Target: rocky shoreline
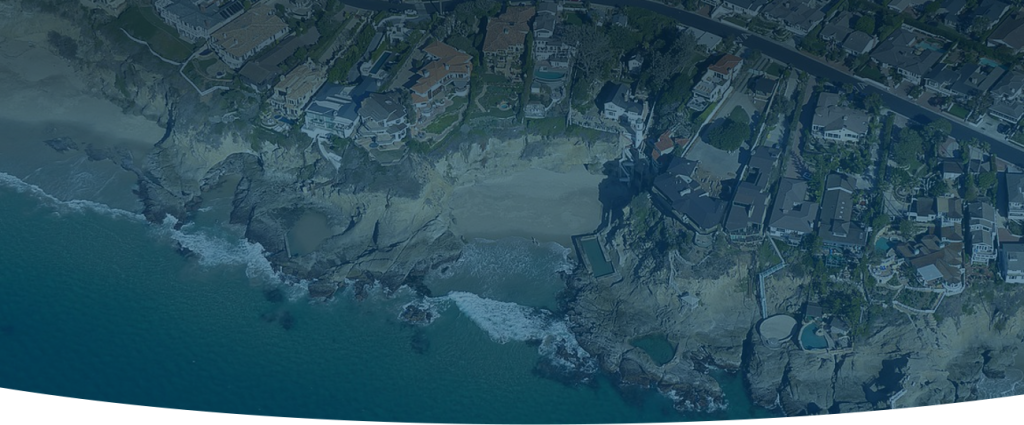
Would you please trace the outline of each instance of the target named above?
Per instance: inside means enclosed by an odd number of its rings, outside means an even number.
[[[110,160],[137,176],[137,190],[147,220],[162,224],[169,214],[182,226],[194,216],[212,190],[237,178],[229,221],[245,228],[245,238],[264,247],[269,261],[287,275],[314,282],[309,287],[311,297],[329,297],[348,284],[358,296],[373,284],[393,291],[405,285],[429,297],[424,281],[426,273],[458,260],[468,236],[457,234],[452,205],[455,189],[534,169],[562,172],[581,169],[598,170],[620,154],[616,140],[585,141],[569,137],[541,139],[515,132],[482,140],[455,133],[451,150],[413,157],[393,167],[377,167],[360,147],[348,146],[336,153],[343,159],[339,170],[307,146],[276,145],[246,136],[242,126],[210,121],[230,108],[253,118],[260,105],[251,99],[199,99],[191,88],[166,75],[174,70],[136,46],[125,51],[98,47],[85,28],[67,17],[38,20],[79,29],[83,56],[93,60],[74,64],[96,95],[111,100],[129,115],[146,117],[168,129],[144,159],[126,150],[85,145],[63,137],[44,142],[55,151],[81,150],[92,160]],[[989,302],[967,294],[961,296],[979,307],[971,309],[950,303],[944,319],[910,316],[888,308],[849,353],[824,355],[809,353],[791,344],[775,350],[764,345],[755,329],[760,317],[751,287],[760,268],[754,253],[721,242],[704,249],[688,243],[692,234],[659,214],[639,214],[636,208],[653,208],[644,200],[617,213],[596,235],[607,252],[613,253],[616,276],[594,280],[582,267],[566,277],[568,288],[561,300],[567,324],[581,347],[595,358],[600,368],[625,388],[655,388],[673,399],[678,410],[717,411],[729,403],[721,386],[708,371],[715,369],[742,374],[755,403],[790,415],[884,409],[901,388],[898,408],[977,399],[981,379],[998,379],[1015,365],[1024,336],[1024,311],[1018,307],[1021,296],[1009,288],[995,288],[1001,298]],[[770,282],[770,311],[795,312],[806,297],[801,295],[809,280],[787,269]],[[312,251],[295,255],[289,246],[289,232],[305,214],[322,214],[329,234]],[[659,333],[675,345],[672,359],[661,365],[630,340]],[[408,317],[429,323],[429,310],[411,309]]]

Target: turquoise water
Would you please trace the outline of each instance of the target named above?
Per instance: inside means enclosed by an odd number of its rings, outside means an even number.
[[[1000,63],[988,58],[984,57],[983,57],[979,59],[979,63],[984,66],[997,67],[1001,67]]]
[[[557,80],[564,77],[565,74],[560,72],[544,71],[539,71],[535,73],[535,77],[546,80]]]
[[[479,261],[428,281],[439,293],[429,303],[440,315],[429,326],[411,326],[396,319],[403,306],[415,299],[407,291],[388,298],[377,291],[361,303],[345,292],[329,303],[309,303],[300,287],[283,285],[253,245],[235,239],[233,230],[187,226],[179,232],[89,203],[58,203],[40,194],[13,190],[9,180],[0,186],[0,312],[0,387],[80,398],[183,409],[281,416],[383,421],[510,423],[652,422],[744,418],[769,414],[749,404],[740,377],[722,374],[719,378],[732,401],[729,411],[713,415],[685,415],[673,410],[668,399],[650,390],[627,400],[599,375],[592,385],[569,386],[537,375],[534,367],[547,361],[546,348],[579,349],[559,318],[529,306],[547,307],[559,280],[516,281],[541,272],[513,268],[498,261]],[[514,254],[544,270],[555,268],[565,252],[512,240],[478,244],[479,256]],[[493,282],[483,290],[492,300],[467,292],[468,284],[457,278],[476,279],[486,274],[505,277],[518,291]],[[291,300],[279,303],[269,302],[263,291],[274,285]],[[186,259],[175,250],[175,240],[199,254]],[[549,341],[539,345],[526,342],[535,338]]]
[[[827,342],[824,337],[819,336],[814,333],[819,329],[816,323],[811,323],[803,328],[800,338],[803,347],[810,350],[827,348]]]
[[[889,240],[886,238],[879,237],[875,244],[875,248],[877,252],[882,253],[887,252],[890,247]]]
[[[595,277],[599,277],[607,275],[614,271],[613,266],[606,260],[599,242],[593,238],[580,239],[580,244],[585,254],[588,258],[592,268],[592,272]]]
[[[651,334],[630,341],[630,344],[643,350],[659,365],[663,365],[671,361],[675,354],[675,348],[672,343],[668,340],[664,334]]]

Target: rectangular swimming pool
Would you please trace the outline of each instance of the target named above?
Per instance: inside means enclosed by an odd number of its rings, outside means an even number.
[[[594,276],[599,277],[611,274],[614,270],[612,264],[607,261],[600,245],[596,238],[580,239],[579,243],[581,247],[588,259]]]

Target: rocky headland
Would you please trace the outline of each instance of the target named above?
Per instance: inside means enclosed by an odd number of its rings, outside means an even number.
[[[404,285],[429,295],[422,278],[430,270],[456,260],[478,226],[456,219],[487,213],[474,209],[466,189],[482,185],[501,191],[504,183],[537,169],[566,183],[537,186],[528,194],[543,201],[543,208],[520,210],[523,215],[547,216],[568,235],[595,231],[602,212],[546,200],[599,193],[592,183],[603,179],[604,164],[620,156],[618,139],[583,140],[577,137],[538,138],[513,129],[484,139],[456,132],[446,148],[428,155],[411,155],[397,166],[380,167],[358,146],[341,146],[334,151],[342,158],[338,169],[313,144],[283,143],[250,131],[249,120],[257,116],[260,100],[241,94],[216,94],[201,98],[175,74],[178,69],[153,57],[144,47],[110,40],[87,25],[98,17],[72,7],[53,15],[12,0],[1,4],[4,54],[23,54],[45,48],[45,32],[56,29],[78,40],[79,55],[66,63],[84,82],[76,92],[114,103],[129,120],[141,117],[167,130],[145,149],[120,149],[114,145],[86,145],[52,137],[45,149],[87,152],[93,160],[110,160],[134,175],[146,218],[161,224],[169,214],[185,224],[204,204],[205,197],[227,185],[233,190],[230,222],[245,227],[245,237],[262,245],[273,264],[292,277],[311,281],[310,296],[327,298],[344,285],[363,287],[377,282],[392,290]],[[596,280],[581,266],[567,278],[564,314],[580,345],[625,387],[656,388],[676,401],[678,409],[708,411],[722,408],[728,401],[709,369],[743,374],[755,403],[792,415],[887,408],[895,395],[898,408],[970,400],[985,396],[985,385],[1013,376],[1024,335],[1024,314],[1015,288],[985,283],[944,304],[941,317],[907,315],[881,304],[866,333],[856,339],[851,350],[838,354],[811,354],[790,343],[774,349],[763,345],[756,330],[761,315],[754,295],[757,273],[771,265],[759,264],[754,253],[719,240],[706,249],[692,245],[692,234],[657,211],[643,192],[627,206],[604,203],[608,218],[596,233],[617,272]],[[806,300],[809,278],[787,269],[770,278],[768,311],[795,315]],[[630,342],[648,335],[662,335],[675,348],[671,360],[661,363]],[[493,234],[517,234],[557,240],[557,236],[541,231],[531,236],[521,221],[496,225]],[[294,230],[311,221],[315,230],[295,239]]]

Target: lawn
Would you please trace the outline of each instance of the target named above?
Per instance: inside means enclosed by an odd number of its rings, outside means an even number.
[[[148,8],[133,7],[125,10],[111,25],[115,28],[123,29],[134,37],[149,43],[153,50],[162,56],[172,61],[183,62],[192,52],[193,46],[178,37],[176,30],[166,24]]]
[[[724,18],[723,17],[724,20],[740,26],[745,28],[748,24],[748,22],[744,19],[740,17],[733,15],[731,15]]]
[[[437,118],[424,129],[425,132],[433,134],[440,134],[458,120],[459,116],[457,112],[454,112]]]
[[[784,68],[776,62],[772,62],[766,69],[766,73],[777,78],[781,77],[784,71]]]
[[[962,119],[966,119],[968,114],[969,114],[969,110],[958,104],[953,104],[951,108],[949,109],[949,113],[957,117]]]

